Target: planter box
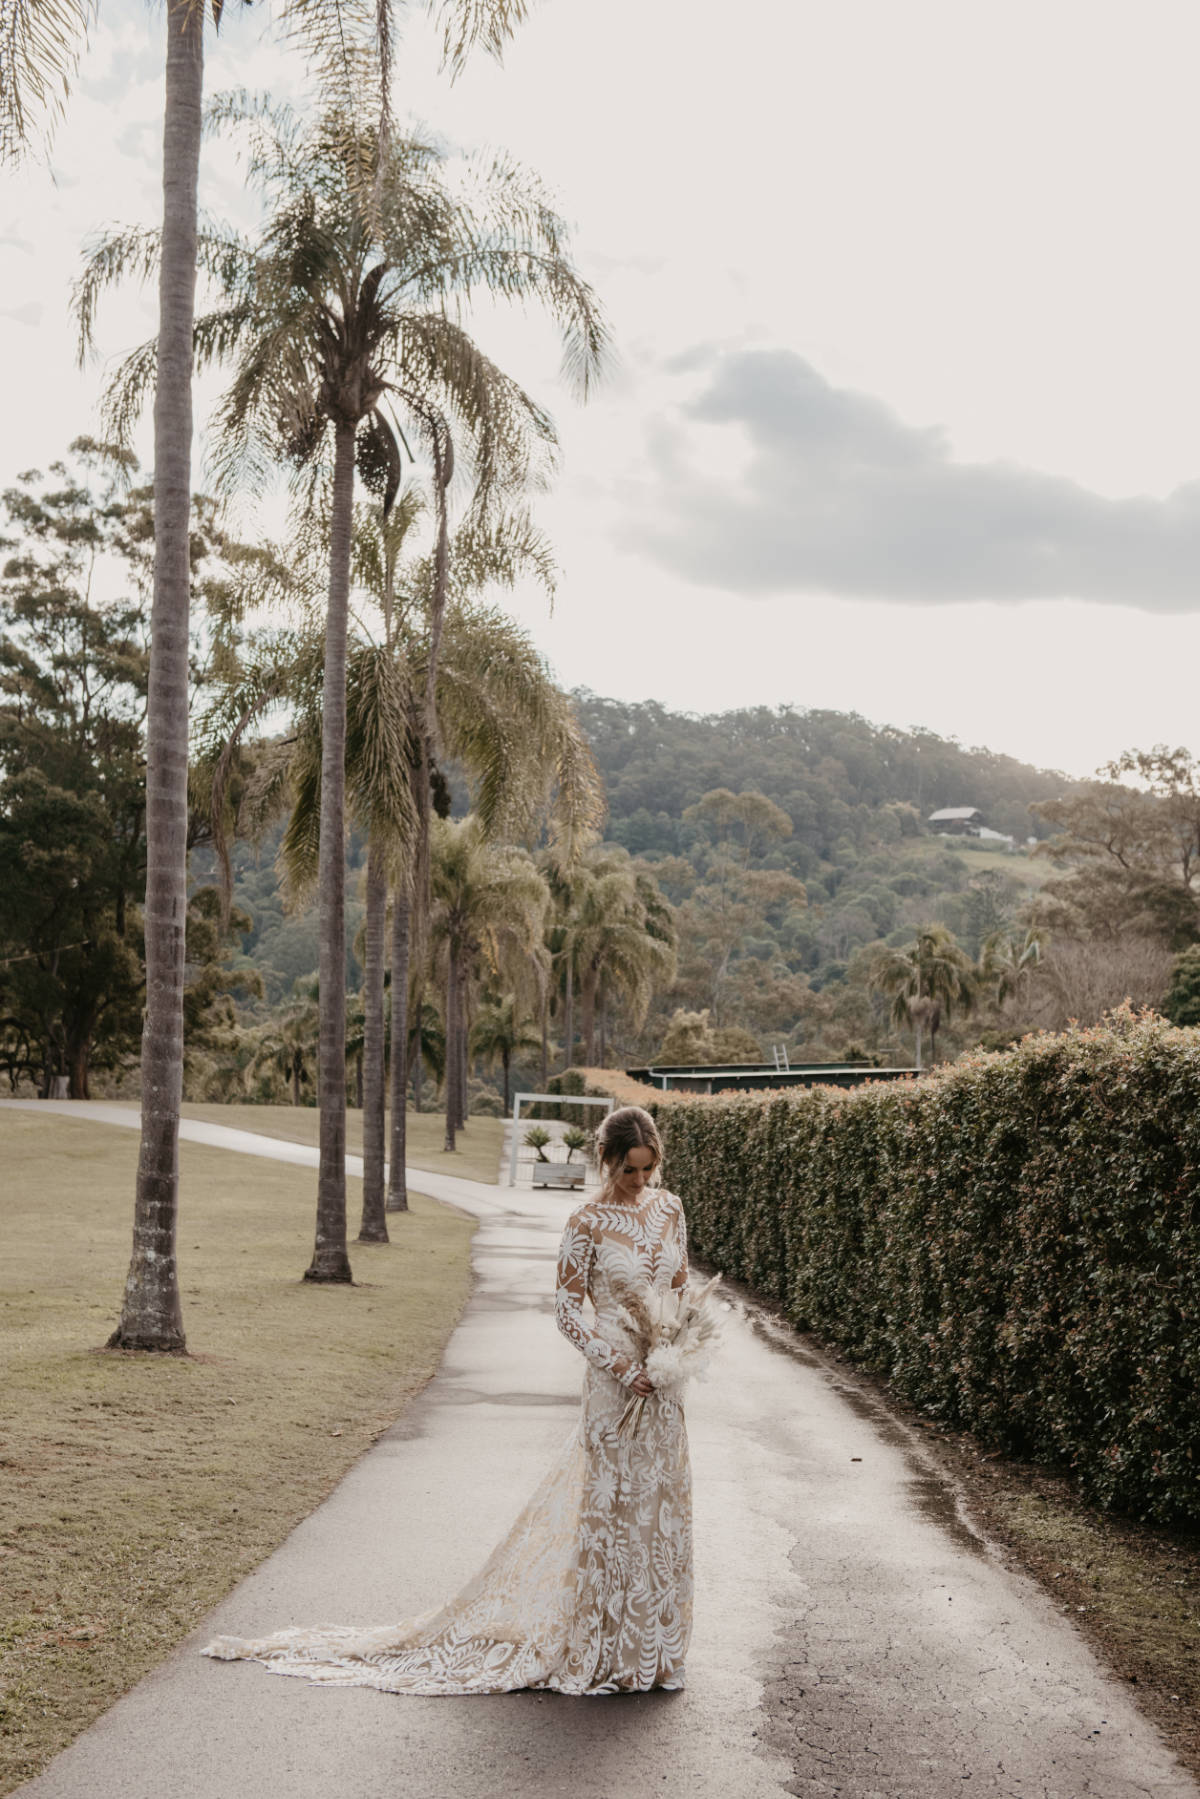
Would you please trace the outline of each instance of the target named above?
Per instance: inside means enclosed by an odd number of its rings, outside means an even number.
[[[533,1183],[535,1187],[550,1187],[572,1189],[583,1187],[586,1171],[582,1165],[575,1166],[567,1163],[535,1162],[532,1166]]]

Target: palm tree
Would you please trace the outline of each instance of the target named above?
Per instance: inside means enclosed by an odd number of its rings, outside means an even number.
[[[142,393],[154,385],[155,561],[147,736],[147,889],[144,909],[147,985],[142,1051],[142,1116],[132,1252],[120,1319],[109,1346],[182,1353],[186,1349],[174,1251],[178,1196],[178,1133],[183,1061],[184,918],[187,910],[187,694],[194,298],[197,268],[197,194],[201,133],[204,7],[195,0],[167,0],[162,229],[159,240],[160,329],[150,368],[143,368]],[[28,146],[32,113],[56,114],[65,98],[94,7],[85,0],[8,0],[0,17],[0,161],[16,159]],[[347,102],[365,63],[349,6],[341,1],[292,0],[289,16],[309,60]],[[449,0],[442,10],[444,59],[458,69],[476,42],[495,54],[525,11],[526,0]],[[364,8],[380,106],[380,137],[387,136],[393,23],[389,0]],[[80,298],[81,352],[89,345],[97,286],[85,283]],[[224,0],[212,0],[214,27],[219,23]]]
[[[902,948],[882,950],[871,968],[870,987],[892,999],[891,1015],[894,1026],[912,1026],[915,1036],[915,1059],[918,1072],[922,1066],[922,1034],[927,1025],[931,1033],[931,1061],[936,1061],[936,1034],[942,1019],[951,1020],[955,1007],[970,1011],[977,997],[976,975],[969,958],[946,926],[934,924],[923,927],[914,941]]]
[[[514,1058],[537,1050],[540,1046],[540,1035],[532,1029],[530,1021],[518,1008],[516,996],[511,993],[485,1004],[476,1020],[471,1033],[471,1049],[491,1067],[499,1060],[502,1069],[504,1109],[508,1113],[510,1101],[510,1081],[511,1065]]]
[[[488,842],[477,817],[471,815],[461,821],[439,820],[434,827],[431,845],[432,926],[434,941],[444,950],[446,1049],[446,1150],[455,1150],[455,1136],[463,1110],[463,1002],[474,957],[481,953],[493,972],[502,965],[506,952],[533,956],[542,939],[549,900],[548,890],[528,853]]]
[[[575,855],[566,858],[547,852],[539,860],[551,894],[552,913],[545,940],[556,972],[556,987],[562,985],[563,1053],[563,1071],[572,1065],[575,1038],[574,1003],[576,986],[575,945],[570,929],[571,915],[591,878],[584,861],[589,844],[578,845]],[[549,1055],[549,1019],[547,1006],[543,1012],[542,1026],[543,1088],[546,1084]]]
[[[565,846],[593,827],[602,810],[599,775],[571,710],[526,633],[503,613],[471,603],[475,591],[491,583],[513,584],[521,574],[533,574],[552,593],[554,566],[544,541],[523,512],[504,515],[488,526],[469,521],[453,538],[447,560],[448,606],[437,651],[435,706],[441,745],[476,785],[475,809],[486,831],[524,835],[548,815],[553,842]],[[422,714],[434,649],[431,621],[435,608],[436,562],[399,563],[404,533],[390,521],[370,520],[356,536],[359,576],[381,604],[385,638],[407,682],[409,769],[417,827],[416,850],[402,866],[393,865],[391,1134],[386,1204],[376,1197],[375,1161],[364,1165],[364,1216],[376,1241],[384,1228],[382,1212],[407,1209],[405,1165],[409,969],[422,969],[427,906],[426,885],[429,775],[437,775]],[[376,1114],[364,1120],[365,1129],[382,1144],[384,1128],[381,1096]],[[448,796],[440,786],[439,813],[448,813]],[[412,1002],[422,1004],[419,981]]]
[[[273,208],[258,249],[229,232],[208,232],[201,241],[202,262],[224,303],[194,327],[198,364],[234,359],[236,375],[220,409],[220,475],[227,484],[261,481],[280,454],[308,472],[309,499],[324,486],[329,495],[329,582],[323,663],[320,847],[321,1118],[316,1243],[306,1279],[349,1281],[345,1212],[344,965],[345,680],[356,464],[388,512],[400,486],[402,432],[387,409],[403,411],[430,456],[437,523],[422,747],[429,754],[436,737],[436,671],[449,577],[448,488],[454,472],[454,426],[469,447],[474,465],[476,513],[521,488],[545,465],[555,438],[549,417],[479,350],[446,307],[477,290],[544,303],[563,329],[567,363],[583,391],[599,367],[606,336],[593,295],[567,262],[563,224],[525,173],[498,157],[489,165],[479,205],[456,196],[443,172],[444,155],[428,146],[359,129],[330,114],[306,134],[290,112],[230,99],[212,109],[215,122],[242,125],[250,136],[249,172]],[[97,246],[84,285],[93,287],[148,256],[146,233],[116,233]],[[113,419],[120,427],[144,391],[155,350],[151,344],[127,359],[114,383]],[[423,822],[428,781],[418,782],[418,819]]]
[[[203,82],[203,10],[192,0],[168,0],[159,329],[154,371],[154,498],[155,542],[146,746],[147,881],[144,906],[146,1001],[141,1053],[142,1105],[132,1253],[119,1322],[107,1346],[183,1353],[186,1347],[177,1274],[178,1123],[182,1099],[187,837],[188,691],[192,402],[191,387],[199,164]]]
[[[193,332],[197,252],[197,196],[202,120],[204,11],[194,0],[168,0],[163,165],[163,215],[159,259],[159,333],[146,383],[154,388],[154,490],[155,546],[147,732],[147,880],[145,902],[146,1003],[142,1045],[142,1110],[132,1250],[120,1318],[107,1346],[184,1353],[186,1346],[177,1276],[178,1133],[183,1071],[184,920],[187,900],[187,755]],[[0,140],[8,150],[25,134],[21,74],[39,100],[73,66],[71,39],[88,16],[75,0],[48,7],[35,0],[16,0],[5,12],[10,41],[26,51],[6,62]],[[82,346],[90,339],[91,314],[85,302],[80,314]],[[214,23],[219,22],[222,0],[213,0]]]
[[[445,1075],[445,1041],[442,1021],[436,1005],[428,999],[423,999],[419,1007],[410,1006],[409,1017],[408,1055],[405,1059],[412,1085],[414,1110],[421,1111],[421,1092],[426,1064],[435,1086],[440,1085]]]
[[[361,1111],[364,1106],[364,1060],[366,1029],[366,1019],[364,1003],[361,995],[347,995],[345,1042],[346,1048],[345,1061],[347,1070],[354,1069],[354,1106]]]
[[[46,143],[71,91],[70,84],[98,6],[92,0],[8,0],[0,13],[0,163],[21,161],[38,131]],[[392,6],[380,1],[358,8],[332,0],[295,0],[286,9],[286,19],[309,64],[322,75],[326,92],[343,103],[357,98],[356,45],[360,56],[365,34],[376,55],[375,99],[380,109],[380,133],[389,130],[390,77],[395,27]],[[457,73],[476,44],[495,56],[527,11],[527,0],[457,0],[456,4],[440,5],[444,62]],[[219,27],[224,0],[212,0],[213,27]]]
[[[1002,1007],[1010,996],[1017,995],[1042,962],[1045,949],[1045,930],[1030,925],[1024,932],[1003,927],[992,932],[983,942],[979,967],[979,976],[982,983],[992,989],[997,1005]]]
[[[385,1210],[405,1209],[403,1134],[397,1152],[395,1112],[405,1112],[410,957],[393,946],[392,1007],[393,1146],[388,1202],[383,1186],[384,1105],[383,1004],[387,882],[393,881],[393,920],[400,910],[407,935],[412,907],[407,875],[416,840],[410,792],[421,770],[416,712],[428,655],[427,566],[395,566],[382,644],[353,643],[348,657],[346,770],[349,804],[368,840],[367,905],[361,941],[364,970],[363,1070],[364,1196],[360,1241],[387,1242]],[[443,630],[438,702],[443,743],[474,786],[478,818],[485,833],[524,836],[548,819],[552,842],[562,850],[596,825],[602,810],[600,779],[572,710],[526,632],[502,611],[454,600]],[[260,830],[271,810],[291,809],[280,857],[294,895],[311,890],[316,875],[322,690],[319,641],[310,634],[281,634],[276,657],[260,642],[246,669],[216,700],[207,726],[209,774],[198,769],[195,784],[213,808],[212,832],[229,874],[224,838],[240,821],[228,808],[226,771],[248,725],[283,692],[296,695],[297,717],[282,762],[271,748],[261,759],[261,775],[244,783],[245,831]],[[485,553],[477,543],[461,542],[456,586],[465,588],[497,569],[503,579],[534,557],[540,542],[519,518],[492,537]],[[374,587],[373,556],[395,533],[392,519],[362,518],[356,540],[360,577]],[[510,976],[522,993],[540,996],[541,947]]]
[[[249,1072],[252,1076],[265,1067],[275,1069],[290,1082],[293,1106],[301,1105],[301,1086],[309,1080],[309,1065],[316,1049],[318,1020],[316,982],[301,982],[296,983],[294,999],[282,1016],[272,1022],[261,1035],[252,1056]]]
[[[669,915],[651,896],[652,883],[636,875],[627,852],[606,850],[584,860],[584,874],[565,933],[572,965],[579,973],[585,1062],[594,1063],[597,1008],[605,994],[622,993],[630,1002],[636,1029],[644,1019],[656,988],[669,985],[675,974],[674,934]]]

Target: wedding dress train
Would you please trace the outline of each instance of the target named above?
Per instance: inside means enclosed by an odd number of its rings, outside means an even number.
[[[511,1530],[466,1587],[445,1605],[411,1619],[365,1630],[347,1626],[284,1629],[261,1639],[218,1638],[201,1652],[218,1659],[253,1659],[277,1674],[424,1695],[495,1694],[529,1687],[578,1695],[683,1687],[692,1611],[691,1479],[686,1427],[677,1396],[650,1394],[635,1433],[617,1430],[639,1368],[618,1313],[624,1296],[635,1289],[681,1287],[687,1279],[686,1231],[680,1201],[662,1189],[648,1189],[637,1207],[592,1199],[576,1209],[563,1232],[557,1269],[556,1312],[558,1326],[587,1359],[579,1421]],[[585,1297],[595,1309],[591,1323],[583,1312]]]

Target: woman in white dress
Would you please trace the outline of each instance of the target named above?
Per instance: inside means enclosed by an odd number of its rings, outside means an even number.
[[[638,1106],[609,1113],[596,1136],[602,1188],[573,1213],[563,1232],[557,1270],[556,1315],[559,1328],[587,1359],[579,1422],[513,1527],[469,1584],[447,1604],[413,1619],[366,1630],[343,1626],[288,1629],[260,1639],[218,1638],[202,1652],[219,1659],[256,1659],[273,1672],[316,1681],[427,1695],[490,1694],[536,1687],[579,1695],[682,1688],[692,1613],[691,1477],[686,1428],[678,1396],[655,1390],[617,1313],[628,1294],[685,1286],[688,1271],[685,1221],[679,1200],[656,1183],[663,1153],[654,1120]],[[632,1394],[646,1396],[636,1431],[618,1428]]]

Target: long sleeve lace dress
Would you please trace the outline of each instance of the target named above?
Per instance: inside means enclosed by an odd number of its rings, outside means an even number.
[[[472,1580],[448,1603],[416,1618],[366,1630],[343,1626],[286,1629],[260,1639],[218,1638],[202,1652],[219,1659],[253,1659],[275,1672],[325,1684],[356,1685],[423,1695],[488,1694],[543,1687],[578,1696],[683,1686],[692,1610],[691,1476],[686,1429],[680,1401],[667,1393],[650,1394],[635,1434],[617,1430],[639,1367],[618,1313],[625,1294],[638,1289],[682,1287],[687,1279],[686,1229],[679,1199],[662,1189],[648,1189],[637,1207],[593,1199],[574,1211],[563,1232],[557,1270],[556,1315],[559,1328],[587,1359],[579,1421],[513,1527]]]

